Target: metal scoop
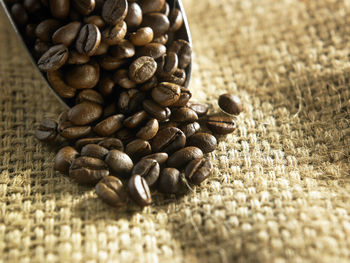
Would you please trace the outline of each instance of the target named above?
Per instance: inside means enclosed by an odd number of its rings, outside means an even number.
[[[11,16],[9,11],[4,1],[5,0],[0,0],[0,16],[5,18],[4,20],[8,22],[7,26],[12,28],[25,50],[29,58],[33,65],[40,74],[45,82],[46,82],[47,86],[64,106],[68,108],[72,106],[72,100],[61,98],[55,91],[47,80],[44,74],[38,69],[36,61],[34,60],[25,43],[22,36],[18,30],[14,21]],[[167,2],[171,8],[177,7],[181,11],[183,18],[183,24],[179,30],[175,32],[173,38],[174,40],[178,39],[182,39],[188,41],[192,45],[192,41],[187,19],[184,7],[181,0],[167,0]],[[184,83],[184,87],[188,87],[190,81],[192,69],[192,61],[186,69],[186,82]]]

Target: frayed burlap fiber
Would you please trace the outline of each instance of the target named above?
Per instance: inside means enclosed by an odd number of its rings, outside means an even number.
[[[54,149],[39,142],[34,138],[35,125],[44,117],[55,117],[63,108],[47,88],[37,72],[32,67],[17,39],[1,19],[0,28],[0,262],[149,262],[153,263],[174,262],[224,262],[350,262],[350,180],[349,176],[350,132],[350,1],[320,0],[229,0],[185,0],[194,46],[194,67],[191,84],[194,98],[212,104],[211,113],[219,110],[216,102],[219,94],[229,92],[239,95],[244,103],[244,110],[237,118],[237,131],[219,139],[218,149],[209,155],[215,167],[210,179],[183,196],[171,196],[155,195],[154,205],[142,209],[131,203],[119,209],[113,209],[98,199],[92,188],[80,186],[53,170]]]

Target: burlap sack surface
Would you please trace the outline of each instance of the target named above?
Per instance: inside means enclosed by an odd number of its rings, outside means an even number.
[[[184,0],[194,41],[194,68],[191,85],[195,98],[212,104],[211,112],[219,110],[216,101],[219,94],[229,92],[239,95],[244,103],[244,111],[237,119],[237,129],[234,134],[219,138],[218,149],[209,155],[215,167],[210,179],[184,196],[156,196],[153,206],[142,209],[132,204],[116,210],[102,203],[91,188],[79,186],[66,177],[53,171],[54,149],[40,143],[33,137],[35,124],[44,117],[54,117],[63,109],[34,70],[11,30],[1,20],[0,31],[0,262],[253,262],[347,262],[350,256],[350,184],[349,179],[350,115],[350,2],[330,0],[260,0],[214,0]]]

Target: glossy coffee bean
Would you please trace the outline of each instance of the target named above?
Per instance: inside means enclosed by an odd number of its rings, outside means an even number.
[[[95,121],[102,115],[102,109],[101,105],[95,103],[89,102],[83,102],[79,104],[78,104],[71,108],[68,112],[68,117],[69,121],[76,125],[85,125]]]
[[[198,185],[210,176],[213,167],[212,163],[208,160],[204,158],[199,158],[201,159],[195,159],[193,160],[186,166],[185,171],[186,178],[192,183]]]
[[[154,138],[152,142],[152,148],[154,152],[165,152],[169,154],[170,154],[184,147],[186,143],[186,138],[183,132],[179,129],[175,127],[167,127],[169,128],[165,128],[158,132],[158,133]]]
[[[70,122],[69,121],[59,124],[58,129],[59,134],[64,138],[68,140],[78,139],[87,136],[91,131],[91,127],[89,126],[80,126],[74,125]]]
[[[132,89],[136,88],[137,84],[136,82],[132,81],[129,77],[128,71],[124,69],[119,69],[121,70],[118,70],[113,74],[112,79],[117,84],[123,88],[128,89]]]
[[[58,19],[64,19],[68,16],[70,9],[70,1],[68,0],[49,0],[49,5],[52,16]]]
[[[179,30],[183,23],[183,18],[182,14],[180,10],[176,8],[174,8],[170,13],[169,17],[170,25],[169,32],[174,32],[178,30]]]
[[[168,154],[164,152],[160,152],[156,153],[144,156],[142,159],[152,159],[156,160],[159,164],[160,165],[165,164],[168,158]]]
[[[127,178],[130,174],[132,170],[133,166],[133,162],[129,156],[129,155],[118,150],[110,150],[106,157],[105,162],[107,163],[111,170],[116,176],[120,176],[124,178]]]
[[[57,94],[63,98],[72,98],[74,97],[76,93],[76,89],[66,84],[63,78],[62,72],[58,71],[51,71],[47,72],[47,77],[48,81],[51,85]]]
[[[132,2],[134,3],[129,3],[127,17],[126,15],[125,21],[127,25],[128,28],[135,28],[139,26],[141,24],[142,20],[142,12],[141,8],[137,2]]]
[[[188,138],[195,134],[200,130],[200,126],[198,122],[193,122],[191,123],[183,124],[179,126],[179,129],[185,134],[186,138]]]
[[[149,205],[153,202],[152,201],[150,190],[148,185],[145,179],[139,175],[133,175],[129,180],[128,184],[128,188],[130,193],[131,198],[139,205],[143,207]]]
[[[76,98],[76,104],[78,104],[84,102],[84,101],[96,103],[102,105],[103,105],[104,101],[104,100],[100,93],[92,89],[85,89],[80,91]]]
[[[105,23],[101,16],[97,15],[91,15],[93,16],[84,17],[84,20],[83,18],[84,23],[89,24],[93,24],[97,26],[99,28],[101,28],[105,26]]]
[[[116,45],[121,42],[124,38],[127,32],[127,26],[125,22],[123,21],[122,21],[116,25],[107,27],[102,31],[102,39],[106,44],[111,45]]]
[[[101,136],[105,136],[105,137],[113,135],[116,132],[123,127],[123,122],[124,118],[125,118],[123,114],[119,114],[117,115],[113,115],[103,120],[94,126],[93,131],[97,134]]]
[[[172,113],[171,119],[176,122],[193,122],[198,120],[198,116],[197,115],[193,110],[187,107],[180,107],[182,108],[178,108],[175,112]]]
[[[147,56],[143,56],[138,58],[132,62],[129,68],[129,76],[131,80],[138,84],[143,83],[150,79],[155,73],[157,68],[157,64],[153,58]]]
[[[116,177],[112,176],[107,176],[103,178],[102,178],[95,187],[96,195],[100,198],[106,203],[112,206],[117,207],[125,205],[125,203],[127,199],[127,193],[125,189],[121,180]]]
[[[230,114],[238,115],[239,114],[242,112],[242,103],[239,97],[236,96],[232,94],[226,93],[228,94],[223,94],[219,96],[218,103],[221,109],[226,112]]]
[[[67,48],[63,45],[57,45],[52,47],[42,55],[38,62],[38,66],[40,70],[45,71],[53,71],[57,70],[63,66],[66,62],[68,58],[68,52]]]
[[[144,140],[149,140],[153,138],[157,133],[159,128],[159,124],[157,120],[158,119],[151,119],[141,128],[139,130],[136,134],[136,138],[137,137]]]
[[[98,85],[98,89],[101,95],[105,97],[107,97],[113,93],[114,88],[115,84],[111,77],[106,75],[101,78]]]
[[[107,165],[104,161],[97,158],[83,156],[77,158],[73,161],[69,170],[69,176],[73,179],[80,184],[95,184],[99,181],[104,177],[109,175],[109,170]]]
[[[39,23],[36,28],[35,31],[36,36],[41,40],[47,42],[51,41],[51,38],[54,32],[58,29],[60,25],[60,21],[59,21],[55,19],[46,19]]]
[[[190,64],[192,57],[192,49],[190,43],[184,40],[182,40],[181,39],[173,42],[169,49],[169,52],[173,52],[177,54],[179,61],[179,68],[184,69]]]
[[[84,54],[82,54],[73,49],[73,50],[70,51],[69,57],[67,63],[70,64],[76,65],[80,64],[84,64],[90,61],[90,57]]]
[[[177,169],[173,168],[164,168],[161,172],[160,176],[158,180],[158,190],[163,193],[171,194],[175,194],[179,191],[181,186],[180,173]]]
[[[232,117],[223,115],[212,115],[214,116],[209,116],[206,123],[208,128],[213,132],[220,135],[223,135],[231,133],[236,129],[236,124]]]
[[[73,0],[73,5],[78,12],[82,15],[86,16],[93,12],[94,9],[96,4],[95,1],[96,0]]]
[[[101,34],[98,27],[96,25],[92,24],[86,24],[81,28],[76,40],[76,46],[75,44],[76,49],[79,53],[84,54],[88,56],[90,56],[94,55],[98,48],[100,44],[101,40]]]
[[[146,120],[148,116],[146,112],[143,110],[142,110],[127,118],[123,121],[123,124],[126,128],[133,129],[141,125]]]
[[[161,36],[162,35],[167,32],[170,26],[170,24],[169,20],[167,16],[161,13],[155,13],[157,12],[153,13],[148,13],[143,16],[142,26],[147,27],[151,27],[153,31],[155,37]]]
[[[95,144],[88,144],[81,148],[81,156],[85,156],[97,158],[103,160],[104,160],[109,151],[105,148],[99,145]]]
[[[52,141],[56,138],[57,134],[57,123],[55,120],[49,119],[45,119],[43,120],[42,120],[38,128],[35,132],[35,136],[38,140],[48,142]]]
[[[157,70],[157,74],[159,74],[161,76],[169,76],[173,75],[176,71],[178,67],[178,58],[176,53],[172,52],[168,52],[168,54],[164,54],[159,60]]]
[[[191,146],[190,146],[179,150],[171,155],[168,159],[167,164],[169,167],[173,167],[179,169],[184,168],[188,163],[194,159],[203,158],[203,153],[199,148]]]
[[[164,121],[168,119],[170,117],[171,113],[170,109],[166,107],[163,107],[151,100],[144,100],[142,104],[145,111],[151,116],[155,118],[159,121]]]
[[[152,151],[150,143],[147,141],[139,139],[135,139],[126,145],[125,150],[126,154],[128,154],[132,159],[136,159],[135,160],[140,158],[151,153]]]
[[[144,14],[147,13],[155,12],[159,12],[163,9],[165,2],[165,0],[140,0],[139,3],[142,9],[142,11]]]
[[[109,45],[102,41],[101,41],[99,46],[94,55],[97,56],[103,55],[107,53],[109,49]]]
[[[11,8],[11,16],[12,16],[14,20],[17,25],[22,26],[26,24],[28,20],[28,14],[25,9],[21,4],[17,3],[15,3]]]
[[[142,159],[133,167],[132,174],[133,175],[137,174],[143,177],[146,181],[149,186],[153,186],[156,182],[159,176],[160,171],[160,167],[157,161],[153,159]]]
[[[188,138],[187,143],[188,146],[195,146],[201,149],[203,153],[207,153],[211,152],[215,150],[217,146],[217,142],[216,138],[212,135],[208,133],[197,133]]]
[[[162,81],[164,81],[174,83],[178,85],[183,85],[185,83],[186,79],[186,72],[182,69],[180,69],[178,68],[173,75],[169,76],[162,76]]]
[[[196,112],[198,116],[198,117],[202,117],[206,115],[208,111],[209,108],[207,104],[198,102],[190,102],[188,106],[190,108]]]
[[[151,42],[152,42],[154,34],[152,28],[148,27],[141,27],[143,28],[139,28],[136,32],[131,33],[131,34],[129,37],[129,39],[134,46],[144,46]]]
[[[152,59],[157,59],[164,55],[165,54],[167,49],[166,49],[165,45],[158,43],[150,43],[140,48],[137,52],[137,56],[141,57],[142,56],[148,56],[154,58]]]
[[[79,154],[73,147],[69,146],[64,146],[66,147],[61,148],[56,155],[54,161],[54,169],[58,171],[63,174],[68,175],[69,171],[69,169],[73,161]]]
[[[68,47],[71,45],[76,38],[79,32],[81,27],[81,23],[79,22],[71,22],[66,25],[61,27],[55,31],[52,37],[52,42],[55,44],[62,44]]]
[[[157,86],[153,89],[151,94],[154,101],[163,106],[170,106],[174,104],[180,97],[181,90],[179,86],[175,84],[167,82],[162,82]]]
[[[106,138],[102,140],[97,144],[109,150],[118,150],[123,152],[124,151],[124,147],[122,141],[116,138]]]
[[[166,45],[168,41],[169,37],[168,34],[163,34],[163,35],[156,37],[153,39],[153,43],[158,43],[164,45]]]
[[[191,99],[192,95],[192,94],[189,89],[185,88],[181,86],[180,87],[181,91],[179,99],[171,106],[174,107],[182,107],[186,106],[190,99]]]
[[[133,57],[135,54],[135,48],[133,44],[129,41],[125,39],[122,39],[116,46],[112,46],[110,49],[110,54],[114,57],[118,59],[122,59],[129,58]]]
[[[79,152],[85,145],[92,144],[97,144],[106,138],[100,137],[87,137],[89,138],[84,138],[80,139],[75,142],[74,146]],[[105,147],[102,145],[101,145],[101,146]]]
[[[144,94],[136,89],[130,89],[126,91],[125,91],[120,94],[119,99],[117,102],[117,106],[121,113],[128,114],[135,112],[141,108],[143,100],[144,100],[145,96]]]
[[[102,8],[102,17],[105,21],[108,24],[115,25],[122,21],[126,17],[128,10],[128,4],[127,0],[106,0]]]
[[[100,75],[100,71],[99,66],[95,63],[87,63],[89,64],[77,65],[71,66],[69,70],[66,74],[66,83],[70,86],[77,89],[88,89],[92,88],[96,86],[99,80]]]

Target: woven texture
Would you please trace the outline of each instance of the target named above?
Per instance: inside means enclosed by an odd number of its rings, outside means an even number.
[[[212,111],[219,111],[216,101],[219,94],[226,92],[238,94],[244,103],[244,112],[237,117],[238,128],[234,134],[219,138],[220,142],[217,150],[209,155],[215,167],[212,177],[185,196],[156,196],[153,206],[142,209],[132,204],[116,210],[102,203],[91,188],[79,186],[66,177],[53,171],[53,159],[55,150],[36,141],[33,135],[35,124],[43,118],[56,116],[62,108],[31,65],[13,32],[0,20],[0,252],[1,262],[225,262],[347,262],[350,257],[350,184],[349,174],[350,134],[350,1],[319,0],[260,0],[184,0],[194,41],[194,68],[191,86],[195,98],[212,104]]]

